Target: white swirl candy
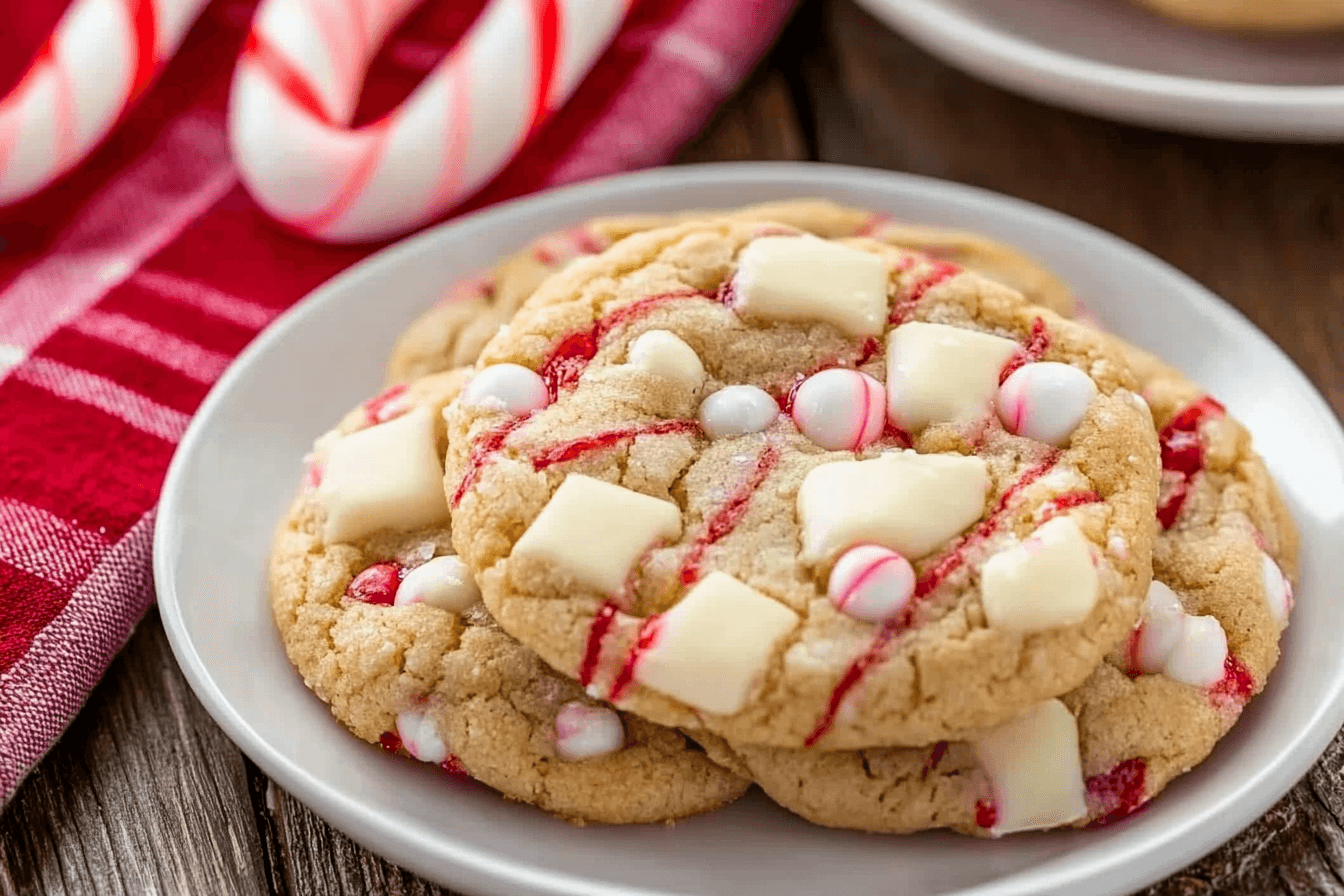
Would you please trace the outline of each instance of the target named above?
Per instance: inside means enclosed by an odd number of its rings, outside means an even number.
[[[610,708],[603,706],[593,706],[580,701],[571,701],[560,708],[555,721],[555,741],[557,754],[566,761],[575,762],[611,754],[621,749],[624,743],[624,729],[619,715]]]
[[[549,402],[548,390],[542,377],[533,371],[520,365],[504,363],[488,366],[477,372],[463,390],[461,402],[466,406],[506,412],[517,417],[545,407]]]
[[[438,734],[434,722],[427,714],[409,709],[396,717],[397,733],[405,749],[413,758],[429,763],[440,764],[450,756],[447,746]]]
[[[1217,619],[1211,616],[1191,616],[1186,613],[1176,594],[1164,583],[1154,580],[1149,587],[1142,625],[1138,633],[1133,655],[1137,671],[1150,674],[1162,673],[1175,680],[1198,687],[1210,687],[1221,681],[1228,652],[1225,632]]]
[[[699,407],[699,422],[706,435],[714,439],[759,432],[769,427],[779,415],[779,406],[768,393],[758,387],[747,385],[732,385],[719,390],[706,397]]]
[[[667,330],[652,330],[640,335],[629,346],[627,360],[629,364],[651,373],[677,382],[692,390],[698,389],[704,381],[705,373],[703,365],[698,355],[684,340]]]
[[[883,622],[893,617],[907,605],[914,591],[915,575],[910,563],[898,553],[876,545],[862,545],[851,549],[841,556],[833,568],[828,583],[828,596],[834,606],[843,613],[853,618],[869,622]]]
[[[456,556],[443,556],[433,558],[409,571],[402,580],[395,595],[394,606],[405,606],[417,603],[424,603],[450,611],[459,613],[480,600],[480,591],[465,564]]]
[[[1055,362],[1038,362],[1024,365],[1010,375],[998,389],[997,409],[1000,420],[1009,431],[1021,436],[1060,447],[1067,442],[1085,415],[1088,407],[1097,394],[1096,385],[1086,373],[1071,365]]]
[[[813,375],[802,382],[795,392],[791,416],[802,433],[819,446],[828,450],[844,450],[857,451],[874,442],[881,436],[885,421],[886,395],[884,387],[875,378],[856,370],[841,368],[832,368]]]

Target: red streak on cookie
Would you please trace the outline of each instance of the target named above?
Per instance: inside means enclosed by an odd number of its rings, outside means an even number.
[[[796,400],[797,391],[808,378],[825,370],[836,368],[851,369],[862,366],[883,352],[883,343],[876,337],[870,337],[858,346],[858,354],[851,363],[840,359],[833,359],[822,363],[806,374],[797,374],[786,393],[772,393],[785,416],[790,416]]]
[[[860,348],[860,353],[853,363],[853,367],[861,367],[883,352],[884,347],[882,341],[876,337],[869,337],[863,343]]]
[[[551,445],[537,452],[532,459],[533,467],[539,471],[555,464],[572,460],[594,451],[603,449],[645,435],[661,435],[700,432],[698,421],[688,419],[660,421],[654,423],[634,425],[607,430],[585,437]]]
[[[379,736],[379,746],[387,752],[398,755],[408,755],[404,749],[402,742],[398,734],[393,731],[388,731]]]
[[[1163,471],[1175,472],[1179,477],[1160,500],[1157,509],[1158,520],[1163,530],[1170,529],[1175,523],[1187,497],[1193,479],[1204,468],[1204,448],[1198,432],[1200,425],[1206,420],[1221,417],[1226,413],[1224,407],[1211,397],[1205,396],[1189,405],[1176,415],[1159,433]]]
[[[1014,372],[1026,364],[1038,362],[1049,348],[1050,338],[1043,318],[1037,316],[1033,321],[1028,341],[1024,347],[1015,352],[1000,372],[999,383],[1002,384]]]
[[[546,383],[551,400],[555,401],[560,391],[573,387],[595,355],[603,339],[613,330],[671,301],[696,297],[715,298],[704,293],[688,291],[650,296],[625,305],[598,319],[588,328],[564,336],[541,365],[538,372]]]
[[[446,759],[439,763],[439,767],[446,772],[454,776],[463,777],[469,777],[468,773],[457,756],[450,754]]]
[[[921,771],[921,780],[926,780],[929,775],[937,769],[945,755],[949,746],[947,741],[939,741],[934,744],[926,761]]]
[[[617,607],[612,601],[605,601],[590,625],[583,657],[577,673],[579,682],[585,687],[591,684],[595,677],[601,658],[603,643],[614,623]]]
[[[964,270],[958,265],[943,261],[933,261],[930,271],[911,284],[904,299],[896,304],[889,315],[888,322],[892,324],[904,323],[922,298],[932,289],[960,273]]]
[[[1125,666],[1125,674],[1133,680],[1142,674],[1138,658],[1141,641],[1147,624],[1141,621],[1133,630],[1128,637],[1124,650]]]
[[[590,231],[586,226],[580,225],[566,232],[573,248],[581,255],[591,255],[601,253],[609,244]]]
[[[805,741],[805,746],[813,746],[830,730],[845,699],[861,682],[869,668],[883,661],[885,648],[897,636],[909,628],[921,601],[936,590],[947,578],[964,564],[971,548],[983,542],[997,530],[1003,514],[1016,496],[1051,469],[1058,461],[1059,451],[1051,451],[1045,460],[1028,469],[1017,481],[1002,493],[990,514],[961,539],[932,566],[917,579],[913,596],[902,612],[883,624],[866,650],[852,662],[830,695],[826,709]]]
[[[653,615],[644,619],[639,628],[633,645],[629,651],[622,666],[613,681],[608,698],[612,702],[617,701],[634,682],[637,666],[642,657],[656,642],[664,621],[662,615]]]
[[[985,800],[979,800],[976,804],[975,824],[979,827],[985,829],[992,829],[997,822],[998,816],[997,806],[992,802]]]
[[[466,469],[452,497],[451,506],[455,509],[467,491],[476,483],[485,465],[497,454],[501,451],[509,435],[522,426],[528,418],[523,416],[512,418],[474,441],[470,454]]]
[[[1076,490],[1055,497],[1048,503],[1042,515],[1041,522],[1045,522],[1074,508],[1102,502],[1101,496],[1093,490]]]
[[[1136,757],[1122,761],[1105,773],[1090,777],[1086,781],[1086,790],[1090,801],[1096,805],[1093,818],[1087,827],[1094,828],[1109,825],[1135,813],[1148,800],[1145,792],[1146,764],[1144,760]]]
[[[913,448],[913,442],[912,438],[907,432],[893,424],[888,419],[884,424],[881,441],[894,441],[903,448]]]
[[[1241,661],[1229,652],[1225,660],[1223,677],[1210,690],[1210,698],[1216,702],[1228,701],[1243,704],[1255,694],[1255,684],[1254,677]]]
[[[891,220],[888,216],[878,213],[874,213],[862,222],[855,230],[854,236],[870,237]]]
[[[398,401],[407,391],[407,384],[398,384],[390,387],[375,397],[364,402],[363,407],[369,424],[372,425],[386,422],[405,413],[410,408],[408,403]]]
[[[781,452],[774,444],[764,447],[758,456],[752,472],[738,487],[725,503],[706,519],[703,529],[692,542],[680,570],[679,576],[682,583],[688,586],[694,584],[700,577],[699,565],[707,549],[730,534],[745,516],[753,496],[779,463]]]
[[[404,571],[400,564],[392,562],[381,562],[368,567],[355,576],[347,586],[344,596],[349,599],[376,605],[392,605]]]

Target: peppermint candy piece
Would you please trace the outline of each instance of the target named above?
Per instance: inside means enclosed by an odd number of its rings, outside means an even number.
[[[792,418],[803,434],[823,449],[858,451],[877,440],[881,435],[885,421],[886,405],[886,389],[874,378],[859,371],[842,368],[832,368],[813,375],[800,384],[794,396]]]

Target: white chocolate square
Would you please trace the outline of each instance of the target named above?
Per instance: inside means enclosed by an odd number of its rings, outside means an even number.
[[[703,711],[728,715],[742,709],[770,659],[779,640],[795,628],[799,617],[791,610],[723,572],[712,572],[697,584],[681,601],[662,615],[655,641],[641,656],[635,671],[637,681]]]
[[[797,506],[802,529],[802,556],[811,562],[827,559],[851,546],[862,543],[875,544],[894,550],[912,561],[925,556],[965,530],[981,517],[990,483],[985,462],[978,457],[949,454],[919,454],[913,451],[889,452],[871,460],[828,462],[809,471],[798,491]]]
[[[1052,699],[1042,703],[1023,715],[991,731],[972,744],[975,755],[992,785],[997,815],[992,831],[995,835],[1065,824],[1083,818],[1087,812],[1076,721],[1062,701]]]
[[[1071,517],[1063,516],[1046,522],[1024,541],[997,553],[986,560],[981,569],[981,596],[986,619],[991,627],[1020,632],[1030,632],[1073,624],[1085,619],[1095,605],[1099,588],[1098,574],[1092,559],[1089,543]]]
[[[627,363],[650,373],[678,383],[692,391],[699,389],[705,378],[705,371],[702,362],[694,350],[684,340],[667,330],[652,330],[642,334],[633,341],[628,349]]]
[[[769,321],[826,322],[853,336],[874,336],[883,332],[888,312],[888,268],[880,256],[810,235],[791,236],[766,236],[755,239],[739,253],[737,272],[733,280],[734,308],[740,315]]]
[[[578,473],[567,477],[515,545],[512,556],[553,565],[569,574],[577,585],[611,596],[619,592],[639,556],[658,540],[679,538],[682,529],[681,512],[675,504]]]
[[[960,327],[912,321],[896,328],[887,335],[887,374],[888,416],[893,424],[911,433],[934,423],[950,422],[959,423],[977,419],[991,412],[1003,368],[1019,349],[1018,343],[1010,339]]]
[[[448,521],[448,510],[443,484],[443,466],[437,450],[434,415],[428,408],[418,407],[395,419],[345,436],[330,445],[322,480],[315,495],[328,511],[324,537],[327,543],[347,542],[386,528],[409,530]]]

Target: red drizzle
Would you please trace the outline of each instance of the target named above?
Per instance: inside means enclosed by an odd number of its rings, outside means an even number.
[[[585,688],[591,684],[595,677],[601,657],[603,643],[614,623],[617,607],[612,601],[605,601],[590,625],[584,655],[578,670],[578,680]]]
[[[1095,805],[1089,828],[1100,827],[1111,824],[1135,813],[1148,800],[1145,792],[1146,764],[1143,759],[1135,757],[1122,761],[1105,773],[1090,777],[1086,781],[1086,789],[1089,801]]]
[[[1224,667],[1224,675],[1210,690],[1210,699],[1215,702],[1229,702],[1244,704],[1255,694],[1255,684],[1254,677],[1241,661],[1230,652],[1226,656]]]
[[[807,374],[797,374],[787,392],[782,395],[776,392],[772,395],[780,406],[785,417],[791,415],[798,389],[810,377],[825,370],[836,368],[848,369],[861,367],[883,352],[883,343],[876,337],[868,337],[859,347],[859,353],[852,362],[846,362],[840,359],[836,359],[822,363]]]
[[[633,645],[629,651],[621,668],[613,681],[608,698],[612,702],[617,701],[633,682],[637,666],[644,653],[655,644],[662,627],[662,615],[653,615],[644,619],[639,628]]]
[[[998,814],[996,805],[992,801],[984,800],[979,800],[976,804],[975,824],[979,827],[985,829],[990,829],[994,827],[998,819]]]
[[[1186,499],[1193,479],[1204,467],[1204,447],[1199,435],[1199,427],[1205,420],[1220,417],[1225,413],[1224,407],[1211,397],[1205,396],[1189,405],[1180,412],[1160,431],[1159,438],[1163,470],[1177,474],[1177,478],[1159,502],[1157,509],[1158,522],[1165,531],[1175,524]]]
[[[393,731],[388,731],[379,736],[379,746],[386,751],[398,755],[406,755],[404,747],[398,734]]]
[[[1139,663],[1139,650],[1146,624],[1141,620],[1130,634],[1127,640],[1124,652],[1125,664],[1125,674],[1132,679],[1137,679],[1142,672]]]
[[[1103,500],[1099,494],[1092,490],[1078,490],[1062,494],[1052,499],[1046,506],[1041,521],[1045,522],[1074,508],[1100,502]]]
[[[344,596],[349,599],[376,605],[392,605],[405,570],[400,564],[393,562],[381,562],[364,569],[351,580],[346,589]]]
[[[536,453],[532,460],[535,469],[541,470],[558,463],[575,459],[587,453],[616,445],[643,435],[659,435],[698,432],[700,427],[696,420],[668,420],[613,429],[549,446]]]
[[[406,406],[396,401],[406,393],[407,384],[398,384],[390,387],[375,397],[364,402],[363,406],[369,425],[379,424],[395,418],[406,412]]]
[[[912,283],[904,300],[896,304],[889,315],[888,322],[892,324],[902,324],[913,311],[915,307],[928,291],[960,273],[964,270],[958,265],[943,261],[932,261],[931,270]]]
[[[473,443],[466,469],[452,497],[451,506],[455,509],[467,491],[476,483],[485,465],[502,449],[507,438],[526,421],[528,417],[516,417],[510,419],[500,426],[488,432]]]
[[[379,746],[387,752],[401,757],[414,758],[410,756],[398,734],[394,731],[387,731],[379,736]],[[462,777],[470,777],[467,771],[455,755],[449,754],[447,758],[438,764],[441,769],[452,775]]]
[[[935,564],[916,580],[914,593],[904,610],[881,627],[867,649],[852,662],[830,695],[825,711],[803,744],[813,746],[831,729],[842,704],[851,691],[859,684],[870,668],[885,659],[884,650],[891,641],[910,626],[920,602],[939,587],[949,576],[963,565],[971,548],[987,539],[998,527],[1003,513],[1018,494],[1046,473],[1057,463],[1059,451],[1051,451],[1046,459],[1029,469],[1011,486],[1002,493],[990,514],[969,533],[964,536]]]
[[[753,471],[723,505],[707,518],[704,528],[691,544],[690,549],[682,564],[679,576],[682,583],[689,586],[699,579],[699,565],[707,549],[731,533],[745,515],[752,497],[777,465],[780,459],[780,451],[774,444],[765,447],[758,456]]]
[[[999,379],[1000,385],[1014,372],[1026,364],[1038,362],[1049,348],[1050,338],[1043,318],[1037,316],[1033,321],[1027,344],[1013,355],[1001,371]]]
[[[696,292],[662,294],[641,299],[619,308],[594,322],[588,329],[575,332],[563,337],[537,371],[546,383],[552,402],[562,389],[572,388],[595,355],[602,340],[614,329],[669,301],[706,295]]]
[[[947,752],[948,746],[948,741],[939,741],[934,744],[926,761],[921,771],[921,780],[926,780],[929,775],[936,770]]]
[[[463,777],[470,777],[465,768],[461,763],[458,757],[450,753],[439,765],[440,768],[451,775]]]

